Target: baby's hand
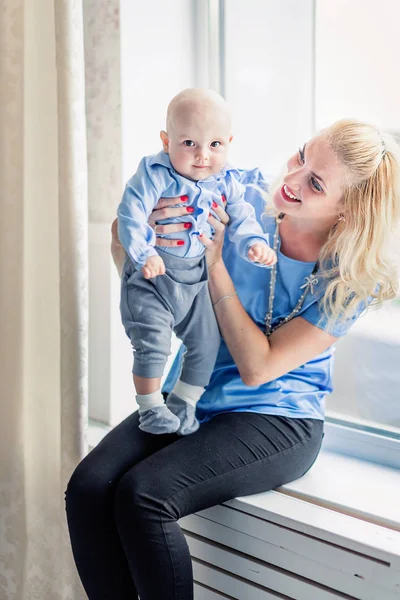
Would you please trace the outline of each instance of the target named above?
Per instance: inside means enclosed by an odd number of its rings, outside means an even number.
[[[165,274],[165,265],[163,259],[159,255],[155,255],[148,258],[145,264],[141,269],[144,279],[149,279],[161,275]]]
[[[265,243],[261,242],[252,245],[248,251],[248,257],[252,262],[256,262],[267,266],[271,266],[276,263],[277,257],[275,251],[271,248]]]

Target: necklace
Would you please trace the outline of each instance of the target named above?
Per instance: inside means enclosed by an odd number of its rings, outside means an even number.
[[[306,276],[304,279],[305,283],[299,289],[303,290],[292,312],[272,327],[272,319],[277,270],[277,261],[271,269],[271,273],[269,291],[269,300],[268,311],[265,316],[265,335],[268,337],[277,329],[298,314],[302,307],[306,296],[309,291],[313,294],[314,292],[314,286],[318,283],[318,279],[316,276],[319,266],[318,260],[317,261],[310,276]],[[284,217],[284,213],[280,213],[276,219],[276,226],[273,241],[273,249],[276,253],[277,251],[279,235],[279,225],[282,221]]]

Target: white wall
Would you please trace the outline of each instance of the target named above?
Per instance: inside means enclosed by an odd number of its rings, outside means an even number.
[[[83,0],[84,27],[86,104],[89,207],[89,222],[94,223],[110,223],[114,217],[120,189],[121,171],[121,134],[120,111],[120,55],[119,0]]]

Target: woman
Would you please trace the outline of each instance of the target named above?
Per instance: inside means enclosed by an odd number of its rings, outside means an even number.
[[[73,550],[80,577],[90,600],[130,600],[138,597],[142,600],[189,600],[194,597],[191,562],[185,539],[176,521],[181,517],[235,497],[270,490],[302,476],[316,460],[323,436],[324,398],[331,390],[332,346],[370,302],[377,304],[394,296],[398,283],[388,244],[400,215],[400,151],[389,137],[384,137],[372,126],[342,120],[316,136],[288,161],[287,172],[272,197],[278,217],[263,217],[263,198],[255,187],[249,184],[247,200],[251,202],[278,255],[277,267],[266,271],[241,260],[227,241],[222,255],[224,229],[230,219],[223,209],[216,209],[217,218],[209,217],[215,231],[214,240],[204,239],[209,267],[209,289],[223,339],[211,381],[197,408],[201,429],[189,436],[147,434],[139,430],[137,412],[120,424],[80,463],[67,486],[67,514]],[[151,219],[152,226],[166,217],[184,214],[184,207],[170,208],[177,200],[161,200]],[[124,256],[114,235],[113,254],[120,271]],[[157,233],[178,232],[184,225],[157,226]],[[243,173],[243,182],[260,183],[257,172]],[[177,239],[159,239],[159,245],[176,244]],[[168,384],[171,388],[178,369],[174,368]]]

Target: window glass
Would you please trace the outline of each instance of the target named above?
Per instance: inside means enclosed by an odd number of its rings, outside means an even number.
[[[400,3],[396,0],[332,0],[267,2],[263,0],[229,0],[225,5],[225,86],[227,98],[233,109],[235,140],[232,157],[238,167],[260,166],[268,177],[277,173],[288,157],[316,131],[340,118],[353,117],[375,123],[379,128],[400,132],[400,80],[397,75],[400,52],[400,38],[397,31],[400,18]],[[327,400],[327,414],[356,424],[383,427],[389,435],[400,430],[400,297],[376,311],[371,311],[357,322],[348,335],[338,342],[334,372],[334,393]]]

